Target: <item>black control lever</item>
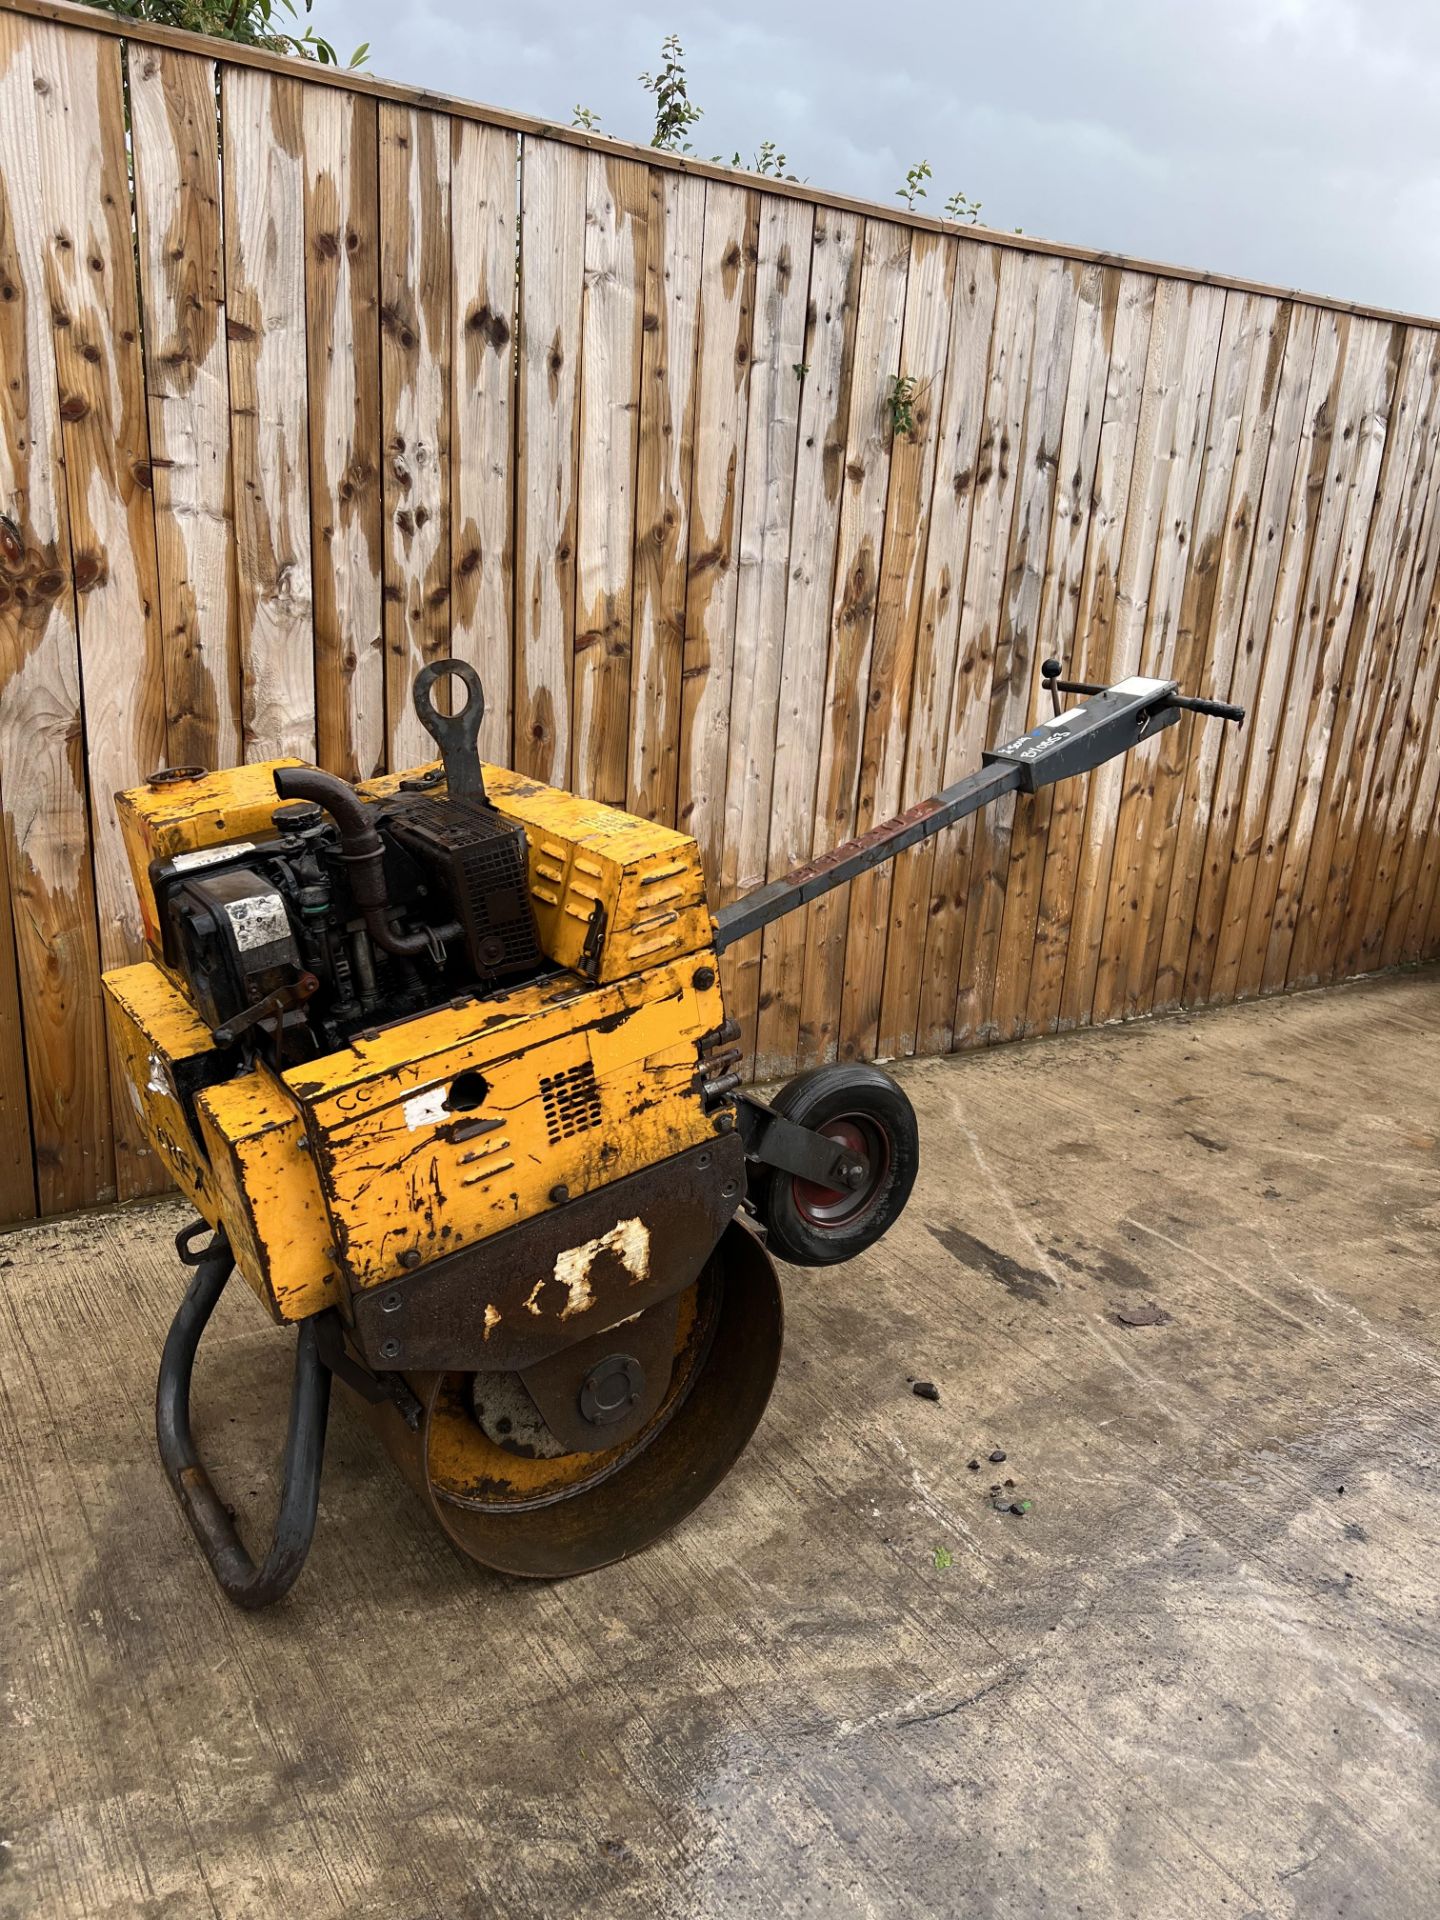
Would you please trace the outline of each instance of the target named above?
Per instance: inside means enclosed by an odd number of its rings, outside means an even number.
[[[451,658],[428,663],[415,678],[412,695],[414,708],[422,724],[439,746],[444,766],[447,787],[451,796],[472,795],[486,799],[478,750],[478,737],[485,710],[484,692],[478,675],[468,663]],[[454,715],[442,715],[435,707],[430,691],[436,679],[447,675],[462,682],[468,695],[465,704]]]
[[[1063,670],[1062,662],[1052,657],[1041,664],[1042,677],[1051,692],[1055,713],[1060,712],[1059,695],[1063,693],[1089,697],[1106,693],[1106,686],[1090,683],[1064,681],[1059,677]],[[1196,696],[1186,696],[1176,692],[1169,697],[1166,705],[1241,724],[1245,721],[1246,709],[1240,706]]]

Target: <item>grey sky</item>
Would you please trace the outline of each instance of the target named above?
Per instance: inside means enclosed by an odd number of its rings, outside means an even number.
[[[875,0],[738,0],[725,12],[674,4],[657,11],[550,0],[484,7],[467,0],[316,0],[316,24],[348,48],[369,37],[372,72],[567,122],[577,101],[597,110],[607,132],[645,141],[652,127],[636,75],[656,65],[664,33],[678,31],[685,45],[693,99],[706,110],[694,139],[702,154],[778,140],[797,173],[817,186],[891,201],[908,164],[927,157],[935,173],[926,210],[938,212],[954,186],[983,201],[985,222],[1033,234],[1440,316],[1440,9],[1430,0],[1048,0],[875,5]]]

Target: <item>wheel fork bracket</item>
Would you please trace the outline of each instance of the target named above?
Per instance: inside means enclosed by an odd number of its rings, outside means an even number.
[[[289,1590],[302,1569],[314,1534],[332,1376],[321,1354],[316,1317],[300,1323],[279,1509],[271,1545],[258,1565],[241,1541],[232,1512],[221,1500],[197,1451],[190,1424],[190,1393],[194,1363],[200,1340],[233,1270],[233,1255],[222,1230],[196,1253],[193,1243],[206,1227],[199,1222],[177,1236],[180,1258],[196,1270],[167,1336],[157,1380],[156,1429],[159,1452],[176,1497],[222,1591],[237,1606],[253,1610],[272,1604]]]
[[[848,1149],[826,1135],[794,1123],[755,1095],[744,1093],[737,1100],[737,1127],[743,1138],[748,1158],[835,1191],[858,1190],[869,1179],[869,1159]]]

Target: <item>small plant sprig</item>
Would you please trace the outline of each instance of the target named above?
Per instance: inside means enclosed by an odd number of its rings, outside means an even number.
[[[798,183],[798,176],[787,171],[788,157],[773,140],[762,141],[756,153],[748,161],[737,149],[728,158],[722,154],[711,155],[711,163]]]
[[[594,109],[577,103],[573,110],[570,127],[591,132],[601,131],[601,115]]]
[[[915,433],[917,424],[914,409],[921,392],[920,384],[914,376],[899,374],[892,377],[886,396],[893,437],[909,438]]]
[[[917,201],[928,196],[926,183],[934,177],[928,160],[922,159],[907,170],[903,185],[896,190],[896,197],[902,199],[909,211],[915,211]]]
[[[677,35],[671,33],[662,43],[662,62],[657,74],[642,73],[640,83],[655,99],[655,127],[651,142],[652,147],[666,151],[690,153],[693,149],[687,137],[689,131],[703,116],[703,110],[690,102],[682,46]]]
[[[945,203],[944,211],[947,217],[954,221],[973,225],[977,224],[981,208],[981,202],[970,200],[962,191],[956,190]]]

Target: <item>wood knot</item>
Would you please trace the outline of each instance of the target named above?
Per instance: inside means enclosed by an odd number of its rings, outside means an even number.
[[[83,550],[75,555],[72,569],[75,588],[78,593],[89,592],[104,584],[108,577],[108,567],[104,555]]]
[[[467,330],[483,339],[497,353],[503,352],[509,343],[511,335],[509,324],[503,315],[493,309],[487,301],[470,311],[466,322]]]

